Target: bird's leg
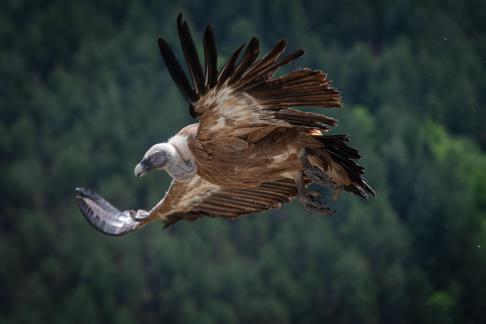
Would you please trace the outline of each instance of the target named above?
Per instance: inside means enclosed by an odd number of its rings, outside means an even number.
[[[148,216],[149,218],[149,212],[142,210],[138,209],[140,210],[130,210],[129,213],[130,217],[135,221],[139,222],[145,220]]]
[[[321,197],[321,193],[317,191],[310,190],[305,186],[303,178],[305,174],[302,172],[296,181],[299,199],[300,201],[305,207],[308,211],[318,213],[322,215],[332,215],[335,211],[327,207],[326,202],[320,199]]]
[[[311,164],[308,158],[308,153],[306,148],[302,148],[298,153],[298,156],[301,162],[304,169],[304,173],[313,183],[324,186],[328,186],[336,189],[337,187],[335,182],[323,171],[319,168]]]

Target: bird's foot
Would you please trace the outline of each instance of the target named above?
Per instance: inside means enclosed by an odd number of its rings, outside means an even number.
[[[135,221],[139,222],[145,220],[148,216],[149,218],[149,214],[147,211],[143,210],[139,210],[135,211],[136,210],[130,210],[130,217]]]
[[[335,213],[335,211],[327,207],[326,202],[321,199],[321,194],[320,192],[308,189],[304,182],[304,172],[301,172],[300,176],[296,178],[296,183],[298,192],[298,196],[300,201],[308,211],[316,213],[323,215],[331,215]]]
[[[326,202],[321,199],[321,193],[317,191],[307,190],[305,192],[299,193],[299,199],[300,201],[308,211],[320,214],[325,216],[334,214],[336,210],[333,210],[327,207]]]
[[[304,170],[304,172],[309,178],[313,183],[323,186],[328,186],[332,188],[337,189],[337,186],[335,182],[331,180],[331,178],[323,171],[319,168],[314,166],[312,166]]]
[[[321,199],[321,193],[318,191],[310,190],[305,187],[301,179],[299,182],[298,180],[299,199],[302,204],[310,212],[319,214],[325,216],[334,214],[336,211],[328,207],[327,206],[325,201]]]
[[[311,164],[308,158],[308,154],[307,149],[303,148],[298,154],[298,156],[303,166],[304,170],[304,174],[310,179],[312,183],[323,186],[328,186],[335,189],[338,188],[336,184],[324,171],[317,167]]]

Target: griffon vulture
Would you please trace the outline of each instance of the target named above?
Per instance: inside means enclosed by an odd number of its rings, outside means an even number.
[[[310,184],[332,187],[336,192],[346,190],[365,198],[375,194],[363,177],[363,168],[355,162],[360,157],[357,151],[347,145],[348,137],[344,135],[327,135],[328,130],[337,123],[335,119],[321,114],[297,110],[293,107],[336,108],[342,105],[339,91],[330,86],[330,82],[322,71],[302,68],[281,76],[275,76],[276,71],[304,54],[303,48],[284,56],[287,41],[281,40],[264,57],[259,57],[260,46],[258,38],[252,38],[246,47],[240,46],[218,70],[215,38],[211,26],[206,27],[203,38],[204,67],[201,63],[186,21],[179,15],[177,25],[182,50],[187,64],[190,81],[165,39],[158,39],[160,51],[171,76],[189,106],[189,113],[199,122],[187,126],[166,142],[153,145],[133,171],[138,178],[152,170],[164,170],[174,179],[163,199],[150,210],[119,210],[97,194],[85,188],[76,188],[76,201],[82,213],[94,227],[106,234],[119,235],[133,231],[158,218],[168,226],[180,220],[194,220],[202,216],[233,218],[278,207],[297,197],[308,210],[327,215],[333,212],[320,197],[320,193],[309,188]]]

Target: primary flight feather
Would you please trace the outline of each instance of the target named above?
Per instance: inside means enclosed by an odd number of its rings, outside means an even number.
[[[138,178],[152,170],[164,170],[174,179],[163,199],[149,211],[141,210],[120,211],[96,193],[84,188],[76,188],[76,201],[82,213],[94,227],[106,234],[119,235],[133,231],[158,218],[168,226],[180,220],[194,220],[202,216],[234,218],[239,216],[279,207],[297,197],[308,210],[322,214],[332,213],[317,191],[310,190],[309,185],[330,186],[337,193],[342,190],[349,191],[366,198],[375,193],[363,177],[363,168],[355,162],[360,157],[357,151],[347,145],[348,137],[344,135],[327,135],[328,130],[337,123],[335,119],[321,114],[299,111],[294,107],[337,108],[342,106],[340,92],[333,88],[323,72],[304,68],[279,77],[274,76],[276,71],[304,54],[303,48],[284,56],[287,42],[280,40],[269,53],[258,59],[260,47],[258,39],[252,38],[240,58],[244,44],[234,52],[219,71],[217,65],[217,52],[214,34],[210,25],[205,29],[203,38],[204,56],[204,69],[199,58],[187,22],[179,15],[177,25],[181,45],[189,74],[190,81],[167,42],[162,39],[158,40],[159,49],[171,76],[189,106],[189,112],[199,122],[185,127],[165,143],[154,144],[133,171]]]

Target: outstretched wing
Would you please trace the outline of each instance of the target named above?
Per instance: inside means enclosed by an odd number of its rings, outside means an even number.
[[[189,183],[177,190],[184,191],[181,195],[177,194],[169,200],[163,200],[150,212],[165,220],[166,227],[171,225],[182,219],[191,221],[203,216],[216,217],[222,217],[234,219],[240,216],[247,215],[275,208],[280,208],[282,204],[291,201],[297,194],[297,189],[294,180],[286,178],[282,178],[274,182],[261,184],[257,187],[253,188],[222,188],[207,181],[202,178],[197,176]]]
[[[120,211],[99,195],[91,190],[83,188],[76,188],[75,193],[76,202],[82,214],[91,225],[103,233],[110,235],[121,235],[135,230],[141,227],[147,223],[146,221],[137,221],[135,218],[137,211],[133,210],[128,210]]]
[[[272,183],[264,183],[255,188],[239,189],[225,189],[211,183],[196,175],[190,182],[177,182],[173,181],[164,198],[149,212],[139,211],[139,215],[144,215],[144,219],[137,219],[137,211],[132,210],[120,211],[97,194],[89,190],[80,188],[76,189],[76,198],[78,206],[88,222],[101,232],[111,235],[122,235],[135,230],[158,218],[164,221],[166,227],[182,219],[187,220],[194,220],[203,216],[234,218],[245,215],[279,207],[283,204],[293,199],[297,194],[297,189],[293,180],[284,178]]]
[[[340,92],[331,87],[324,72],[307,69],[299,69],[280,77],[273,77],[279,68],[290,63],[304,54],[304,50],[300,49],[282,57],[287,44],[285,40],[279,41],[273,49],[262,58],[258,58],[260,48],[258,38],[251,39],[241,58],[239,57],[245,45],[240,46],[229,58],[219,72],[216,65],[217,53],[213,29],[209,26],[205,29],[203,41],[205,57],[205,71],[203,71],[187,22],[179,15],[177,22],[181,45],[191,79],[190,83],[183,70],[166,41],[159,39],[159,48],[171,75],[189,105],[191,115],[200,120],[198,136],[201,140],[209,139],[215,136],[241,136],[262,127],[271,126],[316,128],[325,131],[336,124],[336,120],[321,114],[299,111],[291,108],[300,106],[315,107],[341,107]]]

